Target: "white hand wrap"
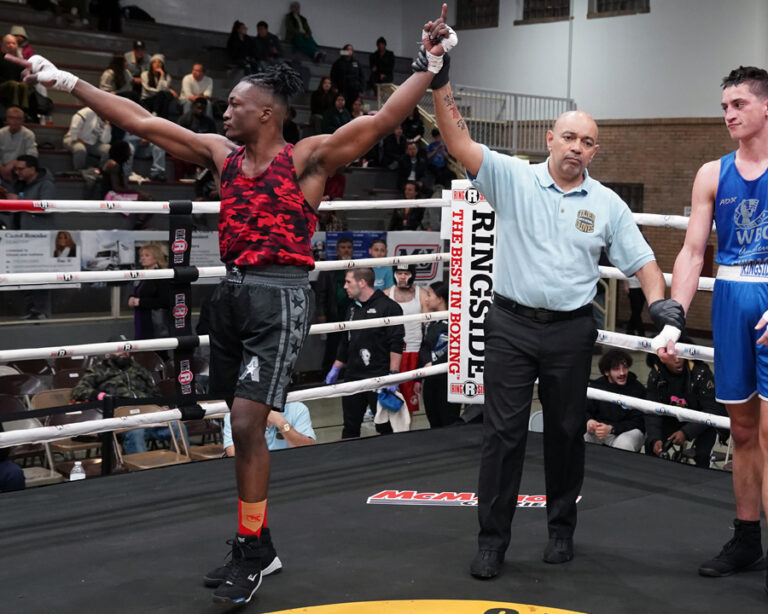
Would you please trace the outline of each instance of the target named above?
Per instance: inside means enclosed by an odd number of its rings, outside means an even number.
[[[651,348],[656,352],[660,348],[666,348],[669,341],[677,342],[681,334],[681,330],[671,325],[665,325],[661,332],[651,340]]]
[[[38,55],[34,55],[29,58],[31,66],[30,74],[34,76],[38,82],[50,88],[71,93],[77,82],[78,78],[71,73],[57,69],[50,61],[43,57]]]
[[[439,73],[443,65],[443,55],[435,55],[426,50],[426,55],[428,62],[427,70],[435,74]],[[457,45],[458,39],[455,32],[452,28],[447,27],[449,33],[447,37],[443,37],[439,43],[446,54]],[[429,34],[426,30],[422,30],[422,41],[425,45],[430,39]]]

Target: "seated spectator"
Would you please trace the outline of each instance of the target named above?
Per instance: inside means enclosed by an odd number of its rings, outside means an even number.
[[[138,102],[139,98],[134,91],[132,74],[127,67],[127,62],[124,56],[120,55],[116,55],[111,59],[109,64],[102,74],[100,79],[99,88],[105,91],[129,98],[135,102]]]
[[[431,132],[432,140],[426,148],[427,167],[428,171],[434,177],[434,182],[443,185],[450,185],[451,180],[456,178],[448,167],[447,157],[448,151],[438,129],[434,127]]]
[[[115,354],[106,354],[104,359],[88,369],[86,373],[71,391],[71,399],[75,402],[83,402],[99,400],[108,395],[113,397],[125,399],[133,398],[137,399],[158,397],[162,396],[149,371],[134,361],[129,351]],[[169,427],[154,427],[143,429],[137,429],[125,432],[122,436],[123,453],[130,454],[147,451],[147,444],[152,440],[169,441],[171,437]],[[124,334],[110,338],[110,341],[128,341]],[[182,428],[186,441],[186,429],[182,424]],[[176,430],[176,437],[180,438],[180,432]]]
[[[287,143],[295,144],[301,139],[299,128],[295,122],[296,112],[293,106],[289,107],[283,123],[283,138]]]
[[[376,42],[376,50],[369,55],[370,76],[368,82],[370,89],[376,91],[376,84],[383,83],[392,83],[394,69],[395,57],[392,51],[387,50],[387,40],[383,37],[379,37]]]
[[[392,170],[396,170],[399,166],[399,162],[404,155],[406,150],[407,140],[404,135],[402,127],[398,125],[393,133],[384,138],[382,148],[382,165]]]
[[[55,196],[55,191],[53,175],[48,169],[39,167],[39,162],[37,157],[29,155],[22,155],[17,158],[14,170],[15,179],[11,185],[9,191],[2,197],[11,200],[23,199],[28,200],[52,200]],[[5,190],[0,188],[0,194]]]
[[[19,50],[23,59],[28,59],[35,54],[35,50],[29,42],[27,33],[23,25],[15,25],[11,27],[10,32],[16,39]]]
[[[111,126],[103,120],[89,107],[84,107],[75,113],[71,119],[69,129],[63,138],[63,146],[73,154],[73,165],[76,171],[88,167],[87,160],[88,154],[99,158],[98,166],[101,168],[105,165],[109,155],[111,138]]]
[[[217,133],[216,122],[206,113],[209,106],[209,101],[204,98],[199,98],[191,105],[190,110],[182,115],[179,120],[179,125],[196,133]]]
[[[352,44],[346,44],[340,51],[340,56],[333,64],[331,70],[331,80],[337,91],[344,95],[347,105],[348,110],[352,111],[352,105],[362,92],[364,88],[364,78],[362,69],[359,63],[354,57],[354,50]]]
[[[150,66],[149,59],[145,51],[145,45],[143,41],[139,40],[135,40],[131,51],[125,53],[126,67],[131,74],[134,85],[134,90],[137,94],[141,94],[141,87],[142,83],[141,76],[143,72],[148,70]]]
[[[265,436],[269,451],[312,445],[316,444],[316,435],[313,429],[309,409],[303,402],[290,402],[285,404],[282,412],[271,410],[268,415]],[[231,420],[231,413],[226,413],[224,420],[224,426],[222,430],[223,447],[225,455],[229,457],[235,456],[235,445],[232,437]]]
[[[257,62],[259,71],[263,71],[270,66],[284,62],[283,61],[280,42],[277,36],[269,32],[267,22],[263,21],[257,22],[257,36],[252,39],[253,50],[254,56]]]
[[[394,278],[391,266],[387,265],[372,267],[375,276],[374,289],[384,291],[394,285]],[[382,238],[377,238],[372,241],[369,247],[368,252],[371,258],[387,258],[387,242]]]
[[[311,58],[318,64],[325,56],[319,49],[312,35],[312,31],[307,20],[301,13],[300,2],[292,2],[290,5],[290,12],[286,15],[284,20],[286,35],[286,40],[293,44],[296,49],[303,54]]]
[[[422,229],[422,222],[424,215],[424,208],[416,207],[410,207],[403,209],[394,209],[389,224],[388,231],[417,230]],[[420,198],[420,195],[417,183],[413,181],[406,181],[403,190],[403,198],[409,200],[414,200]]]
[[[8,460],[11,448],[9,447],[0,448],[0,492],[9,492],[25,489],[25,478],[24,473],[21,467],[12,461]],[[0,421],[0,433],[4,432],[3,424]]]
[[[583,439],[589,443],[594,443],[629,451],[638,452],[642,447],[644,439],[644,414],[636,409],[625,409],[611,402],[588,399],[586,407],[586,432]],[[602,376],[590,383],[591,387],[613,393],[645,399],[646,391],[633,372],[628,371],[632,364],[632,357],[622,349],[611,349],[600,357],[598,366]]]
[[[702,361],[686,359],[679,355],[671,356],[667,355],[663,357],[655,355],[647,384],[647,398],[651,401],[717,415],[727,415],[724,406],[716,401],[714,377],[708,365]],[[660,457],[671,445],[682,447],[687,440],[693,442],[695,464],[699,467],[710,467],[710,455],[718,434],[715,428],[700,423],[679,421],[674,417],[655,414],[645,414],[646,434],[645,452]],[[684,335],[679,342],[692,343]]]
[[[427,168],[426,157],[419,149],[416,143],[412,142],[407,142],[405,154],[399,160],[397,172],[397,189],[404,190],[406,181],[415,182],[419,193],[425,192],[426,187],[425,182],[427,179]]]
[[[10,107],[6,113],[6,126],[0,129],[0,177],[5,184],[9,184],[14,181],[13,170],[16,165],[16,159],[22,155],[38,156],[38,151],[34,133],[23,125],[24,121],[24,111],[18,107]]]
[[[320,134],[323,130],[323,117],[326,112],[333,107],[337,93],[333,87],[329,76],[323,76],[316,90],[312,92],[310,100],[310,123],[314,134]]]
[[[25,115],[29,116],[30,89],[28,85],[24,83],[22,73],[24,67],[3,57],[0,60],[0,104],[6,108],[11,106],[21,108]],[[15,35],[10,34],[3,36],[0,48],[3,54],[17,55],[18,46]]]
[[[334,106],[327,110],[323,118],[323,132],[327,134],[331,134],[351,120],[351,115],[345,106],[345,99],[342,94],[338,94],[334,102]]]
[[[418,143],[423,136],[425,131],[424,125],[419,112],[418,108],[414,108],[410,115],[402,122],[403,133],[408,141]]]
[[[173,78],[165,71],[165,57],[161,54],[156,54],[151,57],[149,70],[142,72],[141,77],[142,86],[141,103],[145,108],[153,114],[168,119],[172,109],[172,104],[179,96],[170,86]]]
[[[228,65],[232,68],[238,68],[243,70],[245,75],[249,75],[258,72],[258,62],[255,57],[255,51],[253,46],[252,39],[247,33],[247,26],[242,22],[236,20],[233,24],[231,32],[228,38],[226,47],[227,53]]]
[[[109,200],[136,200],[151,201],[153,197],[145,192],[131,188],[126,181],[125,166],[131,158],[131,148],[129,143],[125,141],[118,141],[109,148],[107,160],[102,168],[102,198]],[[146,216],[137,218],[146,221]]]
[[[455,424],[459,418],[461,408],[461,404],[448,402],[447,397],[448,388],[447,373],[443,373],[424,378],[422,383],[418,386],[415,394],[419,393],[418,387],[421,388],[425,410],[431,428],[439,428]],[[418,357],[418,368],[447,363],[448,353],[448,323],[446,319],[437,319],[429,321],[425,324]],[[426,307],[428,312],[444,311],[448,309],[449,288],[447,283],[442,281],[432,282],[426,290]]]
[[[184,113],[190,112],[192,107],[192,103],[201,100],[206,102],[206,115],[213,117],[211,100],[213,88],[213,80],[205,74],[205,67],[200,63],[195,63],[192,68],[192,72],[183,77],[179,99],[182,104]]]
[[[166,152],[160,147],[148,141],[130,133],[124,133],[123,140],[129,144],[131,152],[130,158],[123,166],[124,175],[128,178],[133,174],[134,159],[152,160],[149,180],[163,182],[167,181],[166,170]]]

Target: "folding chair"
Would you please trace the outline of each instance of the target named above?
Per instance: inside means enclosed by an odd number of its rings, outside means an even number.
[[[69,437],[50,442],[50,447],[53,452],[61,455],[66,460],[74,461],[77,452],[85,452],[86,460],[90,458],[91,453],[98,454],[101,448],[101,442],[97,440],[90,441],[76,440]],[[31,410],[70,405],[71,388],[57,388],[40,392],[34,395],[31,400],[30,408]],[[65,414],[56,414],[46,417],[45,424],[49,426],[61,425],[89,420],[101,419],[102,415],[99,410],[79,410],[76,405],[72,405],[72,411]],[[84,462],[84,466],[88,476],[88,468]],[[57,463],[56,468],[60,468],[61,463]]]
[[[71,389],[76,385],[83,376],[87,373],[87,369],[83,368],[69,368],[56,371],[52,377],[52,385],[54,389],[65,388]]]
[[[181,424],[179,420],[172,420],[163,422],[149,424],[138,427],[133,427],[113,432],[114,441],[119,463],[131,470],[142,470],[191,462],[185,439],[181,436],[181,444],[174,431],[181,431]],[[117,433],[142,428],[151,428],[154,427],[169,427],[171,439],[171,448],[154,450],[130,454],[123,453],[117,437]],[[165,411],[165,408],[155,405],[132,405],[116,407],[114,411],[115,417],[125,417],[143,414],[148,414]]]
[[[76,369],[82,371],[86,370],[90,361],[90,357],[84,356],[75,357],[68,356],[64,357],[53,358],[53,368],[54,374],[64,370]]]
[[[44,390],[49,387],[40,377],[26,373],[20,373],[13,375],[8,375],[0,376],[0,394],[12,395],[13,396],[22,397],[28,407],[30,403],[30,397],[36,393]]]
[[[11,361],[9,364],[19,372],[23,373],[27,373],[35,375],[48,375],[52,373],[52,370],[50,365],[46,359],[26,359],[24,360],[19,360]]]
[[[153,378],[156,382],[164,378],[166,373],[166,367],[162,358],[155,352],[148,351],[143,352],[137,352],[132,354],[132,357],[135,362],[146,369],[152,374]]]

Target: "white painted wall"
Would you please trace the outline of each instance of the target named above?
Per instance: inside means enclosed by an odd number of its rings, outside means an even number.
[[[719,80],[738,64],[768,66],[768,0],[651,0],[651,13],[613,18],[586,19],[588,0],[574,0],[571,93],[578,106],[600,119],[672,117],[709,117],[719,115]],[[511,25],[521,14],[522,0],[500,0],[500,28],[460,31],[460,45],[452,57],[452,80],[456,83],[513,92],[565,97],[568,93],[569,27],[568,21],[522,26]],[[305,0],[301,6],[321,44],[352,43],[357,49],[371,50],[378,35],[384,35],[395,54],[411,56],[423,21],[439,14],[440,2],[435,0]],[[236,17],[247,23],[252,31],[260,18],[269,21],[272,31],[278,31],[289,1],[239,0],[196,0],[193,12],[184,0],[132,0],[163,23],[181,22],[191,26],[228,32]],[[455,13],[449,1],[449,23]]]

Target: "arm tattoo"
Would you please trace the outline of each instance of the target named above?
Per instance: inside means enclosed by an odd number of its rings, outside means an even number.
[[[465,122],[463,118],[460,118],[457,123],[458,128],[463,131],[466,130],[466,126]]]
[[[454,106],[455,105],[454,98],[452,94],[448,94],[444,96],[444,101],[446,105],[446,107],[450,108]]]

